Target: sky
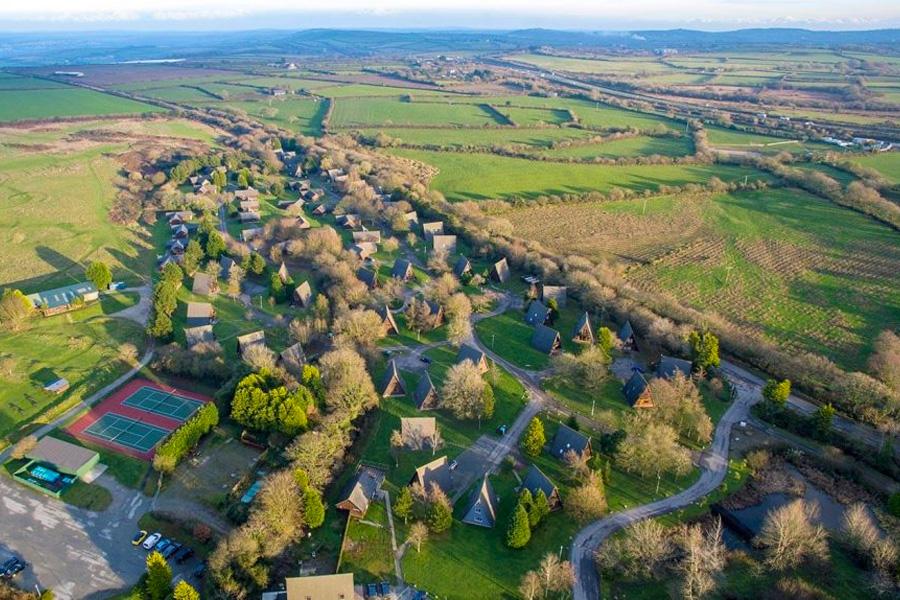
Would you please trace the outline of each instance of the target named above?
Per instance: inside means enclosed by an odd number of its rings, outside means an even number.
[[[181,30],[228,29],[303,29],[317,27],[375,28],[454,28],[507,29],[537,27],[571,29],[616,30],[685,27],[708,30],[771,26],[853,30],[900,27],[900,1],[895,0],[677,0],[333,0],[326,2],[319,0],[32,0],[0,0],[0,30],[175,29]]]

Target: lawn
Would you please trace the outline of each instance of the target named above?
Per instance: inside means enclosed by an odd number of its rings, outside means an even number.
[[[352,572],[356,578],[356,583],[374,583],[386,580],[394,581],[394,566],[390,532],[385,505],[379,501],[371,504],[365,516],[364,522],[356,519],[349,519],[341,553],[341,561],[339,571],[343,573]]]
[[[342,98],[334,101],[336,105],[329,125],[336,127],[370,127],[374,125],[441,125],[450,127],[494,125],[503,124],[492,114],[480,106],[450,102],[445,103],[429,102],[409,102],[388,98]]]
[[[265,123],[296,131],[304,135],[316,136],[321,135],[322,120],[327,109],[325,102],[309,98],[293,96],[270,98],[264,100],[230,101],[220,103],[216,105],[225,108],[230,108],[247,114]],[[253,91],[246,87],[246,91]]]
[[[866,167],[872,168],[879,172],[887,179],[895,184],[900,184],[900,153],[896,152],[885,152],[883,153],[871,154],[854,158],[854,161]]]
[[[362,132],[371,137],[381,132],[403,143],[413,145],[436,145],[448,147],[507,145],[521,145],[539,148],[549,148],[554,141],[574,139],[586,139],[597,134],[584,129],[550,127],[534,129],[515,128],[493,129],[472,128],[462,129],[428,129],[402,128],[392,129],[387,127],[376,129],[366,129]]]
[[[140,102],[87,89],[70,87],[47,89],[0,90],[0,121],[15,121],[61,117],[69,117],[144,114],[164,111],[164,109]]]
[[[451,200],[485,199],[511,197],[533,198],[545,194],[579,194],[593,191],[606,192],[616,187],[638,190],[653,189],[666,185],[702,184],[714,176],[726,181],[741,179],[748,175],[751,179],[770,179],[754,169],[723,165],[638,165],[614,166],[583,164],[558,164],[551,167],[531,160],[498,156],[417,150],[391,150],[394,154],[424,162],[438,168],[439,172],[430,185]]]

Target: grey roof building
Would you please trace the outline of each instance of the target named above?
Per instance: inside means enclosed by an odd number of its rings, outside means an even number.
[[[479,349],[469,344],[462,344],[456,357],[456,363],[459,364],[466,360],[469,360],[478,367],[482,373],[486,372],[488,369],[486,354]]]
[[[563,424],[558,429],[550,445],[550,454],[559,459],[563,458],[567,452],[573,451],[580,455],[586,451],[590,454],[591,450],[591,442],[589,437]]]
[[[626,401],[631,407],[638,408],[653,408],[653,403],[648,382],[644,376],[640,371],[635,370],[633,374],[623,387],[623,391]]]
[[[485,474],[480,485],[474,491],[471,498],[470,503],[465,515],[462,520],[465,523],[490,528],[494,527],[496,521],[498,501],[487,474]]]
[[[420,410],[431,410],[437,408],[438,398],[436,389],[429,375],[426,371],[418,382],[413,396],[416,407]]]
[[[660,378],[673,379],[679,372],[686,377],[690,377],[692,373],[692,365],[691,361],[664,355],[661,355],[656,368],[656,376]]]
[[[536,349],[546,354],[551,355],[560,351],[561,347],[561,337],[558,331],[542,324],[540,324],[535,327],[531,342],[531,345]]]
[[[525,321],[532,325],[544,325],[550,316],[550,309],[538,300],[532,300],[525,315]]]
[[[558,489],[548,477],[536,466],[531,464],[521,484],[520,489],[527,489],[534,496],[539,490],[544,492],[544,493],[552,510],[561,507],[561,501]]]

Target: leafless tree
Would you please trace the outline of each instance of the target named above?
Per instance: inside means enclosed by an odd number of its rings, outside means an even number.
[[[715,576],[723,570],[726,560],[726,551],[721,537],[722,531],[721,521],[717,519],[712,527],[705,529],[701,525],[686,526],[681,537],[681,544],[682,556],[678,564],[678,569],[682,575],[682,583],[681,587],[682,597],[688,600],[697,600],[706,596],[714,590],[716,585]]]
[[[809,559],[827,559],[828,555],[827,534],[823,527],[812,523],[819,515],[819,506],[799,499],[769,512],[757,537],[757,543],[766,549],[766,562],[770,567],[778,569],[792,569]]]
[[[415,545],[417,553],[419,553],[421,548],[422,543],[428,540],[429,535],[428,528],[424,523],[417,521],[411,525],[408,536],[408,541]]]

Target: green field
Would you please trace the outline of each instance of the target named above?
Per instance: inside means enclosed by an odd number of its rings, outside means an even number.
[[[547,194],[576,194],[594,191],[606,192],[616,186],[638,190],[659,188],[664,185],[682,185],[690,183],[704,183],[714,175],[725,181],[740,179],[746,176],[753,178],[767,178],[753,169],[720,165],[637,165],[617,166],[570,164],[547,165],[530,160],[498,156],[412,150],[393,150],[392,153],[433,165],[439,169],[439,173],[431,182],[433,188],[443,192],[448,199],[455,200],[502,198],[514,196],[531,198]]]
[[[377,125],[419,125],[466,126],[500,125],[504,124],[492,114],[478,105],[454,103],[422,102],[406,102],[399,99],[381,98],[342,98],[335,101],[335,106],[330,125],[337,127],[363,127]]]
[[[883,152],[885,153],[873,154],[854,158],[854,161],[862,165],[876,170],[882,174],[887,179],[895,184],[900,184],[900,153],[896,152]]]
[[[303,97],[287,96],[288,97],[269,98],[265,100],[243,101],[228,101],[216,103],[215,107],[228,108],[245,113],[254,118],[263,122],[308,135],[316,136],[321,135],[322,120],[325,114],[326,108],[325,102]]]
[[[572,158],[589,160],[595,158],[605,158],[614,159],[622,157],[632,157],[657,155],[674,157],[692,154],[693,149],[691,141],[687,138],[637,136],[630,138],[619,139],[597,144],[584,145],[548,150],[540,153],[544,156],[560,158]]]
[[[385,128],[361,130],[365,135],[372,136],[381,132],[403,143],[414,145],[436,145],[452,147],[506,145],[523,145],[538,148],[548,148],[554,141],[588,139],[597,134],[588,130],[569,128],[551,128],[525,129],[521,128],[485,129],[478,128],[456,129],[431,129],[401,128],[393,129]]]
[[[70,87],[63,87],[56,89],[0,90],[0,121],[14,121],[48,119],[56,117],[75,117],[138,114],[161,112],[165,109],[143,103],[86,89]]]

